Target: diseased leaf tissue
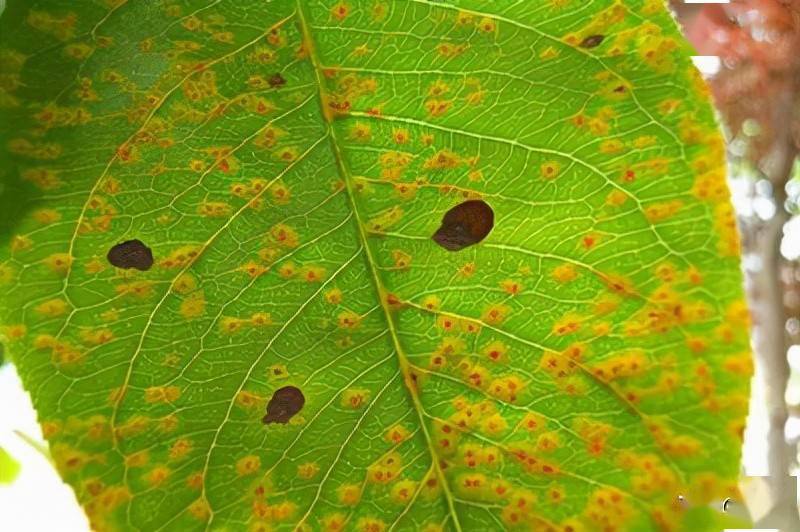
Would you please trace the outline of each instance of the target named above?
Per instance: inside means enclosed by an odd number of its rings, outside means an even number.
[[[690,52],[660,0],[597,1],[266,0],[11,0],[0,22],[0,159],[4,232],[0,262],[2,338],[34,400],[56,463],[97,530],[531,530],[574,531],[715,530],[713,501],[734,496],[751,367],[734,220],[724,179],[723,148],[702,81],[690,64]]]

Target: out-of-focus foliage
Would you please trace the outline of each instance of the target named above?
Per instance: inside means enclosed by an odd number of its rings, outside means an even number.
[[[790,135],[795,151],[800,144],[800,16],[800,0],[735,0],[728,4],[703,4],[698,6],[676,5],[688,39],[693,43],[699,54],[720,56],[722,62],[721,69],[710,81],[717,105],[733,135],[743,134],[748,141],[740,146],[746,151],[738,153],[755,162],[761,161],[786,132]]]
[[[4,449],[0,446],[0,485],[9,484],[15,480],[20,470],[20,464]]]

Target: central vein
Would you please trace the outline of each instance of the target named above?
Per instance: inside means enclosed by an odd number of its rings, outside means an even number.
[[[375,263],[355,198],[355,191],[351,176],[345,164],[340,148],[340,143],[328,113],[322,107],[322,113],[329,131],[331,145],[338,170],[345,184],[348,199],[356,221],[358,237],[361,241],[366,254],[368,264],[376,295],[380,301],[398,360],[407,390],[414,405],[431,456],[432,468],[443,490],[455,529],[460,532],[461,528],[454,505],[454,501],[446,478],[440,466],[438,458],[424,418],[424,410],[411,376],[410,365],[403,351],[395,326],[391,312],[381,294],[385,293],[380,277],[375,267]],[[325,83],[321,74],[322,68],[311,36],[309,24],[306,20],[301,0],[296,0],[298,18],[303,37],[303,44],[313,66],[319,90],[320,105],[324,106],[325,96],[324,91]]]

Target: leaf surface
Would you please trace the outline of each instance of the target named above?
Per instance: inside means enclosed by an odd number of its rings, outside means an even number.
[[[335,530],[684,530],[688,523],[712,523],[710,502],[734,496],[751,367],[735,225],[724,177],[724,151],[704,87],[671,18],[660,1],[528,2],[176,0],[10,1],[0,23],[0,168],[3,173],[2,334],[36,407],[55,460],[98,530],[286,529]]]

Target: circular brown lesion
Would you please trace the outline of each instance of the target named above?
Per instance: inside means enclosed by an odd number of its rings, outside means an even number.
[[[110,249],[107,254],[107,259],[109,263],[116,267],[126,269],[136,269],[142,271],[149,270],[152,266],[154,261],[151,249],[138,239],[133,239],[117,244]]]
[[[285,386],[275,391],[266,408],[266,414],[262,420],[264,424],[278,423],[285,424],[301,410],[305,403],[305,398],[301,390],[294,386]]]
[[[485,239],[494,227],[494,213],[490,206],[482,200],[468,200],[450,209],[444,216],[440,226],[431,238],[442,247],[450,251],[457,251],[478,243]]]

